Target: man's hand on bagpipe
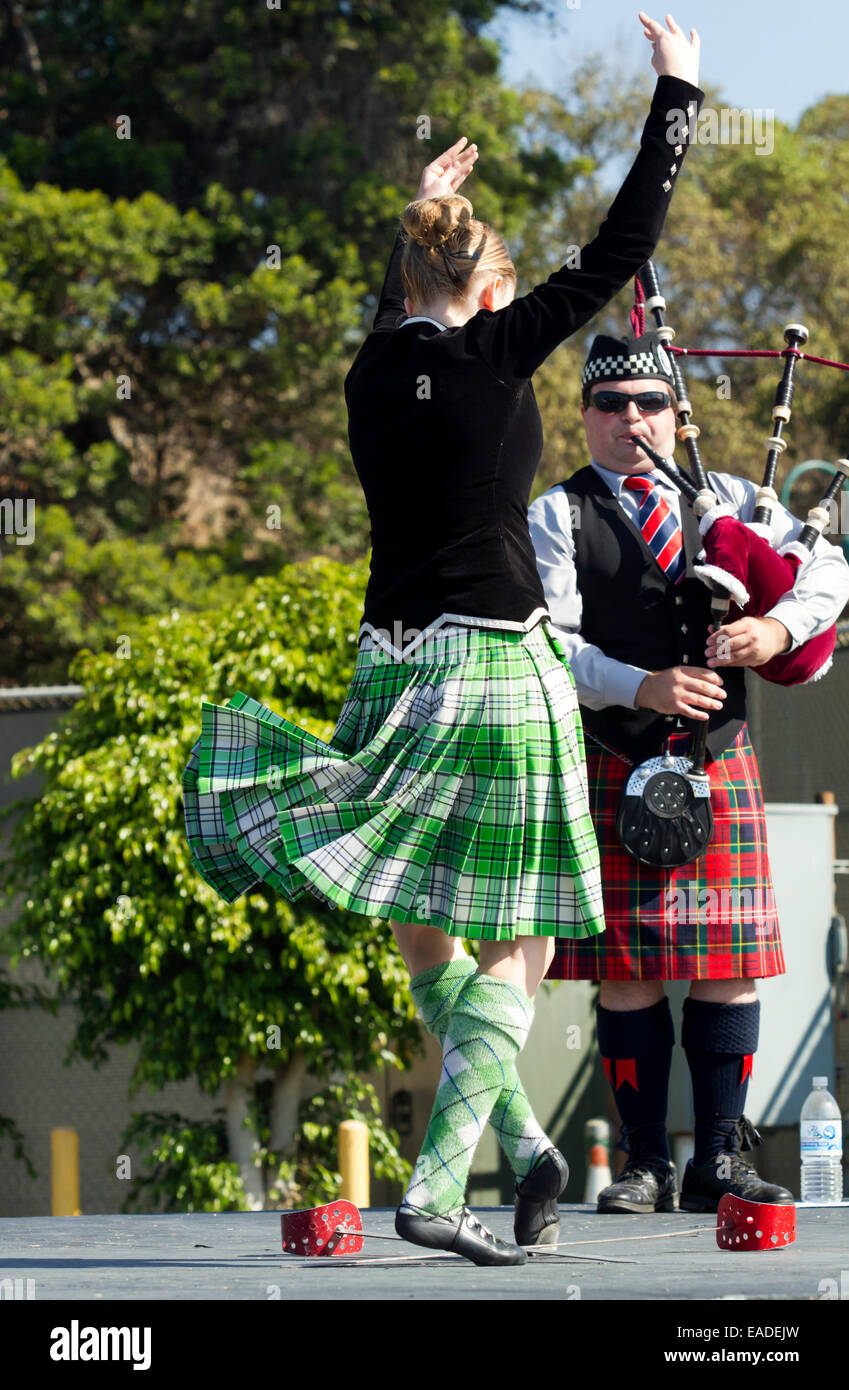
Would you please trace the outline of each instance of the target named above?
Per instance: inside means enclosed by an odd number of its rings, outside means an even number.
[[[759,667],[790,648],[792,638],[788,630],[779,620],[769,617],[754,617],[748,616],[726,625],[710,633],[707,640],[706,653],[708,667]]]
[[[708,720],[711,710],[720,710],[726,697],[721,676],[713,670],[679,665],[651,673],[645,677],[638,689],[635,701],[636,708],[648,708],[665,715],[674,715],[701,720]]]

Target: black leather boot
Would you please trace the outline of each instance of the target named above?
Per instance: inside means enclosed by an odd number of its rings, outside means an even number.
[[[596,1208],[599,1213],[634,1213],[675,1211],[677,1176],[674,1164],[666,1158],[641,1146],[639,1128],[622,1125],[622,1140],[630,1155],[618,1179],[599,1194]]]
[[[395,1229],[397,1234],[411,1243],[429,1248],[448,1251],[461,1255],[478,1265],[517,1265],[527,1263],[528,1256],[520,1246],[500,1240],[491,1232],[465,1207],[452,1217],[430,1213],[403,1202],[396,1212]]]
[[[546,1245],[556,1243],[559,1232],[560,1219],[557,1200],[567,1184],[569,1173],[568,1161],[556,1148],[550,1147],[527,1176],[516,1185],[515,1197],[514,1232],[516,1243],[521,1246]]]
[[[689,1161],[683,1178],[680,1200],[680,1209],[693,1212],[716,1212],[721,1198],[728,1193],[750,1201],[783,1205],[793,1205],[795,1201],[792,1192],[780,1186],[764,1182],[751,1165],[742,1158],[740,1150],[747,1151],[762,1143],[761,1136],[745,1116],[738,1119],[716,1122],[728,1126],[729,1143],[725,1150],[712,1156],[707,1163],[697,1168]]]

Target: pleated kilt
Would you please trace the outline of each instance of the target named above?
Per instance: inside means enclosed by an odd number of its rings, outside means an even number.
[[[591,810],[601,855],[606,931],[603,937],[589,941],[559,943],[548,978],[604,980],[755,978],[783,974],[785,969],[766,841],[764,809],[757,761],[744,725],[733,746],[708,764],[715,829],[713,841],[704,856],[676,870],[653,869],[632,858],[621,846],[615,826],[618,804],[633,767],[586,735]],[[683,731],[672,736],[671,750],[679,755],[688,753],[690,736]]]
[[[395,660],[366,638],[358,653],[353,677],[330,742],[325,743],[240,691],[224,706],[202,704],[202,730],[182,778],[186,830],[195,868],[226,902],[232,902],[263,881],[294,902],[308,892],[321,902],[376,917],[433,924],[450,935],[495,940],[525,935],[586,936],[604,929],[599,858],[589,810],[583,735],[574,682],[559,645],[545,619],[527,633],[446,624],[403,660]]]

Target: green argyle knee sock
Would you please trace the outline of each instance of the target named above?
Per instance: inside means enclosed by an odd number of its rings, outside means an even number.
[[[452,1009],[444,1041],[442,1073],[425,1139],[404,1200],[415,1207],[437,1214],[448,1215],[463,1207],[469,1170],[481,1134],[506,1083],[508,1073],[526,1039],[533,1016],[533,1003],[519,987],[489,975],[471,975],[457,996]]]
[[[505,1083],[495,1103],[489,1121],[517,1178],[525,1177],[552,1142],[537,1121],[514,1064],[505,1067]],[[425,1027],[443,1046],[452,1009],[465,981],[477,971],[476,963],[471,957],[453,959],[419,974],[411,979],[410,986],[413,999],[421,1014]]]

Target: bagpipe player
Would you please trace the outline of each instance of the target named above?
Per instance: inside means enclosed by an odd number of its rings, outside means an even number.
[[[849,599],[849,568],[841,550],[820,537],[793,588],[763,617],[744,617],[709,635],[710,591],[691,571],[702,544],[697,518],[673,482],[650,461],[640,441],[671,462],[676,441],[674,378],[663,338],[652,330],[634,338],[595,337],[583,368],[581,412],[591,461],[531,503],[528,522],[553,624],[577,685],[586,743],[591,812],[600,849],[606,932],[593,938],[560,942],[548,978],[598,980],[597,1041],[622,1123],[622,1144],[628,1155],[622,1175],[598,1197],[599,1212],[672,1211],[678,1186],[666,1128],[668,1086],[675,1031],[663,981],[690,980],[680,1033],[692,1080],[696,1145],[681,1182],[680,1207],[690,1211],[714,1211],[725,1192],[760,1202],[792,1202],[791,1192],[762,1180],[742,1155],[760,1140],[743,1111],[758,1042],[760,1009],[755,980],[786,971],[767,849],[759,770],[747,729],[745,672],[827,630]],[[714,818],[714,837],[703,855],[677,869],[651,867],[625,851],[616,831],[617,808],[632,768],[663,752],[685,754],[698,721],[707,722],[707,767]],[[710,472],[714,494],[743,522],[752,521],[757,486],[745,477]],[[796,537],[803,524],[778,505],[771,518],[776,546]]]

